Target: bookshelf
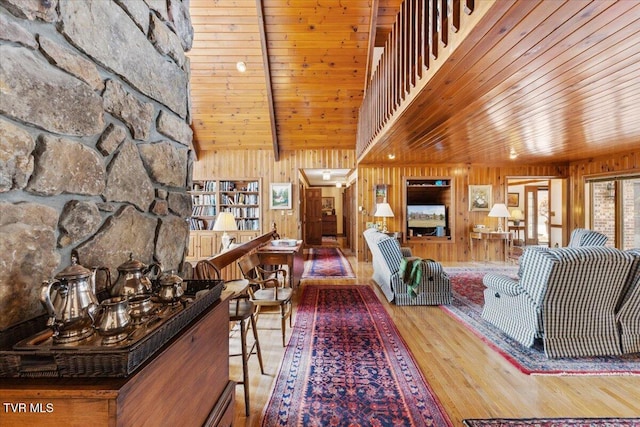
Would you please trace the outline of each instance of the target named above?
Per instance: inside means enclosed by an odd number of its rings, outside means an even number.
[[[219,252],[221,232],[212,231],[217,214],[225,211],[232,212],[235,218],[238,231],[228,233],[235,237],[238,243],[247,241],[262,233],[261,179],[248,178],[235,180],[223,179],[195,180],[189,193],[192,199],[192,215],[190,219],[190,239],[187,260],[192,261],[212,256]]]

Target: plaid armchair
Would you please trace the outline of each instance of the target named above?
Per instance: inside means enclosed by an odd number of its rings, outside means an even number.
[[[393,302],[397,305],[437,305],[450,303],[452,294],[449,279],[439,263],[428,260],[423,260],[413,257],[409,248],[400,248],[397,239],[380,232],[375,229],[371,228],[364,231],[363,235],[372,254],[373,279],[378,285],[389,302]],[[408,277],[406,282],[400,272],[400,267],[403,257],[420,263],[416,265],[416,273],[420,278],[417,283],[411,283]]]
[[[561,248],[553,249],[531,247],[526,249],[521,260],[522,273],[519,280],[495,274],[486,274],[483,280],[485,287],[482,317],[525,346],[532,347],[536,338],[542,338],[545,354],[549,357],[567,357],[621,354],[619,334],[616,319],[616,309],[623,294],[634,263],[633,255],[613,248],[599,247]]]
[[[629,276],[623,297],[619,304],[619,308],[616,313],[616,320],[619,326],[622,351],[624,353],[635,353],[640,352],[640,248],[627,251],[635,257],[635,263]]]
[[[605,235],[595,231],[582,228],[576,228],[572,231],[569,242],[568,247],[600,246],[604,246],[609,238]]]

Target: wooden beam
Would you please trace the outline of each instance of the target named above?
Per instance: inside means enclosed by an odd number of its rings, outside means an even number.
[[[271,79],[269,54],[266,31],[265,29],[264,12],[262,0],[256,0],[256,6],[258,15],[259,27],[262,50],[265,76],[267,93],[267,102],[269,107],[269,111],[271,126],[271,130],[273,141],[274,160],[279,162],[279,147],[276,123],[274,102]]]

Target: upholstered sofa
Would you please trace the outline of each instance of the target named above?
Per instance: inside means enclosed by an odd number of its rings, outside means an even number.
[[[524,346],[532,347],[536,339],[541,339],[547,356],[552,358],[622,354],[623,350],[621,343],[621,321],[626,327],[626,337],[625,352],[640,346],[640,324],[637,270],[640,259],[639,253],[600,246],[554,248],[528,247],[522,256],[519,280],[501,275],[489,273],[484,276],[483,282],[485,286],[482,318],[492,323]]]
[[[397,305],[433,305],[450,304],[452,295],[451,286],[448,277],[440,264],[429,260],[420,260],[418,265],[420,281],[415,286],[415,295],[411,294],[409,287],[413,284],[404,281],[400,274],[400,265],[403,258],[410,258],[414,261],[418,259],[413,257],[409,248],[401,248],[396,238],[387,235],[374,228],[370,228],[362,233],[372,254],[373,278],[389,302],[393,302]]]

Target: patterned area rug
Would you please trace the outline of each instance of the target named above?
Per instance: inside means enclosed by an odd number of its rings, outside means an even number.
[[[640,418],[537,418],[535,419],[469,419],[463,421],[464,425],[470,427],[640,427]]]
[[[513,277],[517,276],[517,267],[479,268],[467,268],[445,267],[445,271],[450,275],[454,298],[452,304],[441,308],[465,325],[490,346],[525,374],[557,375],[640,375],[640,354],[594,357],[548,359],[545,355],[541,344],[536,343],[533,348],[527,348],[509,337],[500,330],[481,318],[481,312],[484,301],[483,296],[484,287],[482,283],[483,276],[489,271],[498,272]]]
[[[330,279],[337,278],[355,278],[355,275],[349,262],[339,248],[330,247],[326,248],[310,248],[304,264],[304,269],[302,278]]]
[[[452,426],[451,422],[426,382],[393,322],[371,288],[363,285],[306,285],[297,311],[295,324],[275,385],[263,414],[262,427],[286,426]]]

